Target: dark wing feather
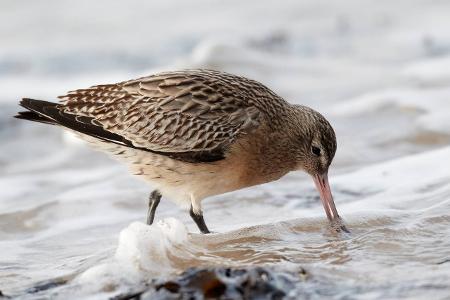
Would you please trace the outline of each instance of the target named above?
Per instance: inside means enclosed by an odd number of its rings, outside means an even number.
[[[45,117],[43,117],[37,113],[36,113],[32,111],[20,111],[22,112],[18,112],[17,115],[14,116],[15,118],[20,119],[38,122],[42,123],[55,125],[56,123],[52,120]]]

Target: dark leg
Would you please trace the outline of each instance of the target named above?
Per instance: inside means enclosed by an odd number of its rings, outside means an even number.
[[[192,206],[191,205],[190,211],[190,215],[198,227],[200,231],[204,234],[206,234],[210,233],[205,223],[202,213],[196,214],[193,210]]]
[[[154,190],[150,195],[149,200],[149,204],[147,218],[147,224],[150,225],[152,224],[154,220],[155,214],[156,209],[159,204],[161,197],[161,195],[159,191],[158,190]]]

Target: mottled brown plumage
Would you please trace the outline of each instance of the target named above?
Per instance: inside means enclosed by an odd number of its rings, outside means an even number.
[[[312,175],[320,191],[328,217],[332,220],[338,218],[326,177],[327,171],[336,151],[336,139],[333,129],[323,116],[310,108],[290,104],[263,85],[253,80],[221,72],[208,70],[187,70],[158,74],[133,80],[72,91],[59,98],[63,101],[59,104],[24,98],[20,104],[31,111],[19,113],[18,118],[61,125],[79,133],[84,138],[103,150],[112,154],[129,165],[134,174],[139,175],[148,181],[159,191],[151,197],[151,224],[160,197],[159,192],[180,203],[190,203],[191,215],[204,233],[208,231],[201,215],[201,200],[207,197],[274,180],[293,170],[303,170]]]

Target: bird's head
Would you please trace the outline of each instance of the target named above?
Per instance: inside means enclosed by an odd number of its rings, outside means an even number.
[[[319,113],[305,106],[294,106],[295,110],[295,115],[297,116],[296,129],[297,133],[296,138],[296,159],[296,169],[305,171],[312,177],[318,191],[327,216],[330,221],[334,222],[340,219],[336,209],[330,187],[328,181],[328,169],[335,155],[337,145],[335,132],[329,122]]]

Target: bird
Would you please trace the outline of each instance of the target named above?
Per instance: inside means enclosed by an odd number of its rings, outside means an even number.
[[[277,180],[292,171],[304,171],[312,177],[329,221],[347,231],[336,209],[328,179],[328,169],[336,153],[337,145],[335,131],[322,114],[306,106],[291,104],[261,83],[244,77],[216,70],[200,69],[188,69],[158,73],[117,83],[96,85],[88,88],[69,91],[56,102],[24,98],[19,103],[26,110],[18,112],[16,118],[59,126],[73,132],[96,148],[110,154],[127,165],[132,173],[143,178],[153,189],[148,199],[147,225],[154,223],[156,210],[163,196],[189,209],[189,214],[202,234],[211,233],[205,222],[201,203],[205,198]]]

